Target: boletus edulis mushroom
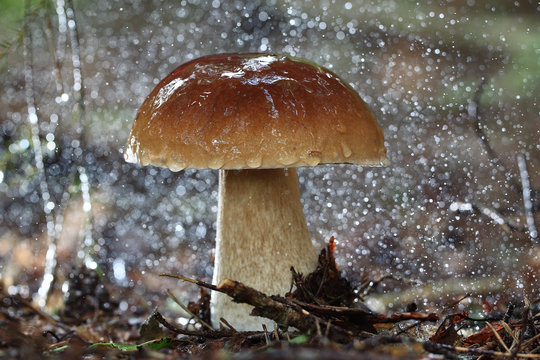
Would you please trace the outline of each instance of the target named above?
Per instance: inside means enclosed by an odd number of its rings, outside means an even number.
[[[203,57],[181,65],[156,86],[139,109],[125,149],[125,159],[129,162],[167,167],[173,171],[189,168],[202,169],[219,169],[219,191],[215,261],[213,280],[215,285],[225,278],[239,281],[267,294],[285,294],[291,287],[291,265],[299,272],[308,273],[316,268],[317,257],[303,214],[299,191],[296,167],[346,163],[364,166],[385,166],[388,162],[382,131],[366,104],[352,88],[331,71],[307,61],[284,55],[253,53],[249,54],[225,54]],[[250,306],[232,303],[225,295],[214,292],[211,297],[212,323],[217,326],[221,317],[238,330],[260,330],[263,322],[271,327],[271,321],[249,316]]]

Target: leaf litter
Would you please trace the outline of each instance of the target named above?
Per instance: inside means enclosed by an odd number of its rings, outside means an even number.
[[[110,295],[114,289],[104,285],[105,280],[86,268],[75,270],[69,278],[70,291],[64,296],[63,310],[56,314],[49,314],[39,309],[21,295],[9,295],[3,288],[0,304],[0,358],[57,358],[118,359],[127,357],[136,359],[181,358],[295,359],[299,358],[366,359],[466,358],[471,359],[501,358],[530,359],[540,358],[540,299],[508,306],[505,313],[483,318],[474,318],[466,312],[452,312],[455,306],[450,306],[438,313],[417,311],[416,304],[405,304],[406,312],[397,312],[387,315],[375,313],[366,306],[355,290],[337,267],[334,255],[336,245],[332,237],[319,255],[318,266],[314,272],[304,275],[291,268],[293,282],[292,291],[282,296],[264,294],[237,281],[226,279],[215,285],[173,274],[160,274],[192,283],[200,287],[200,299],[185,306],[167,289],[166,294],[189,314],[190,320],[183,324],[169,318],[157,308],[145,316],[143,311],[121,311]],[[254,307],[251,314],[268,318],[277,322],[273,329],[264,328],[259,331],[237,331],[223,319],[221,328],[215,329],[210,324],[209,291],[220,291],[231,297],[233,301],[247,303]],[[385,279],[371,281],[377,284]]]

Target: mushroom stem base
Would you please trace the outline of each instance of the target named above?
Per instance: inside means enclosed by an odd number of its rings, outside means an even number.
[[[265,169],[263,170],[220,170],[220,176],[215,263],[213,281],[215,285],[225,278],[239,281],[268,295],[283,294],[290,290],[292,278],[290,269],[293,265],[297,271],[307,273],[316,269],[317,255],[308,231],[301,205],[296,169]],[[262,330],[263,322],[272,330],[273,322],[267,319],[249,316],[252,306],[234,303],[224,294],[213,292],[211,299],[212,322],[217,328],[221,317],[238,330]]]

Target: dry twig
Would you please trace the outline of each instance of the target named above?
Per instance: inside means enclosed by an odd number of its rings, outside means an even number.
[[[203,320],[196,314],[190,311],[188,307],[186,306],[180,301],[178,299],[170,290],[166,290],[167,295],[178,305],[192,317],[197,320],[200,324],[206,327],[211,331],[215,330],[213,327]]]

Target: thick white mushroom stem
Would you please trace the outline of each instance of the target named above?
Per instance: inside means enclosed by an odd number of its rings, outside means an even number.
[[[217,284],[224,278],[239,281],[268,295],[283,294],[289,291],[292,277],[290,269],[291,265],[299,272],[308,273],[316,269],[317,255],[310,238],[300,200],[296,169],[259,169],[257,170],[220,170],[215,263],[213,283]],[[211,298],[212,324],[218,328],[221,316],[237,330],[262,330],[262,323],[266,324],[269,329],[273,329],[273,323],[267,319],[250,316],[251,306],[233,303],[225,294],[213,292]]]

